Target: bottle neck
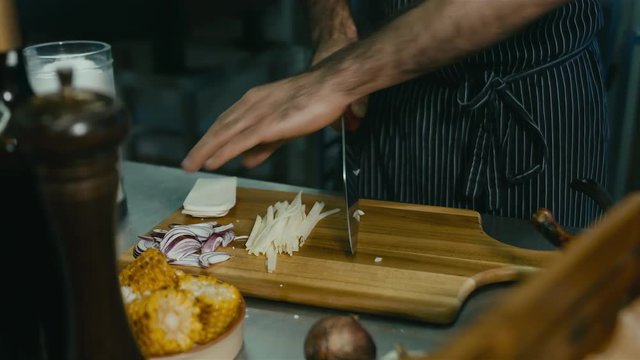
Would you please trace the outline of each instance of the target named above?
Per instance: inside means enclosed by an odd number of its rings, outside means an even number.
[[[17,107],[26,102],[33,94],[28,82],[24,65],[21,49],[17,48],[0,54],[0,137],[13,137],[13,128],[12,115]]]
[[[16,8],[14,0],[0,0],[0,53],[6,53],[14,49],[19,49],[22,45],[22,41]]]
[[[18,105],[30,98],[33,94],[27,80],[26,71],[20,47],[0,54],[0,99],[12,110]]]
[[[0,139],[4,139],[14,137],[8,134],[11,130],[11,115],[16,107],[28,99],[33,95],[27,80],[22,53],[22,39],[19,24],[15,0],[0,0]]]

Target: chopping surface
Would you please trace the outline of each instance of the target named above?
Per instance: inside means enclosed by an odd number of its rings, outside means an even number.
[[[248,255],[242,242],[236,242],[221,250],[232,254],[231,260],[205,268],[180,267],[185,271],[193,273],[209,273],[237,286],[244,295],[351,311],[387,315],[438,323],[453,322],[463,302],[473,290],[485,284],[519,279],[543,266],[557,256],[556,252],[521,249],[504,244],[486,235],[481,227],[479,214],[473,211],[360,199],[360,208],[366,213],[361,217],[359,245],[357,255],[351,257],[346,232],[346,219],[341,213],[330,216],[318,224],[299,252],[291,256],[279,254],[275,273],[266,272],[265,256]],[[237,204],[226,217],[214,219],[222,224],[234,222],[237,235],[249,235],[257,214],[263,216],[268,206],[283,200],[291,201],[297,194],[244,188],[237,188]],[[308,210],[315,201],[325,201],[325,210],[339,208],[344,211],[344,201],[341,197],[302,194]],[[190,217],[181,213],[179,208],[155,227],[166,228],[173,223],[187,224],[210,220]],[[119,258],[121,265],[133,261],[130,250]]]

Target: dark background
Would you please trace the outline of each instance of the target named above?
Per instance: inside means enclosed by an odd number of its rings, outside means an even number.
[[[134,129],[126,144],[125,157],[131,160],[177,167],[186,153],[222,111],[231,105],[253,86],[276,80],[303,71],[308,65],[312,53],[304,0],[242,0],[230,1],[208,0],[119,0],[103,1],[59,0],[17,0],[26,44],[63,40],[100,40],[112,44],[117,90],[131,113]],[[616,199],[633,190],[640,188],[640,144],[638,140],[640,113],[640,6],[637,0],[602,0],[605,9],[606,25],[599,37],[606,71],[612,132],[610,152],[608,189]],[[294,140],[284,146],[264,164],[253,170],[244,169],[236,159],[225,166],[218,172],[257,179],[339,191],[340,176],[338,138],[331,128],[309,136]],[[357,16],[361,16],[366,9],[367,0],[351,0]]]

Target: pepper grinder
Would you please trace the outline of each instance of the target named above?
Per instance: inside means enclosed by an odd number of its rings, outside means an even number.
[[[71,354],[78,359],[143,359],[129,326],[123,304],[117,274],[115,242],[116,234],[116,197],[119,184],[118,161],[118,148],[130,129],[129,119],[119,99],[93,92],[72,88],[72,70],[60,68],[58,75],[62,86],[60,92],[34,97],[16,113],[19,145],[34,169],[51,222],[59,243],[69,285],[70,333]]]

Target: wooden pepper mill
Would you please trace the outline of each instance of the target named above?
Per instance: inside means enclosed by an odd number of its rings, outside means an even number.
[[[72,71],[67,69],[58,72],[62,87],[61,92],[32,98],[26,105],[18,110],[15,116],[19,145],[35,171],[53,230],[57,236],[69,286],[70,352],[73,359],[133,359],[142,358],[129,326],[122,300],[117,275],[115,247],[115,205],[119,176],[117,168],[118,147],[129,131],[129,120],[120,101],[97,93],[72,89]]]

